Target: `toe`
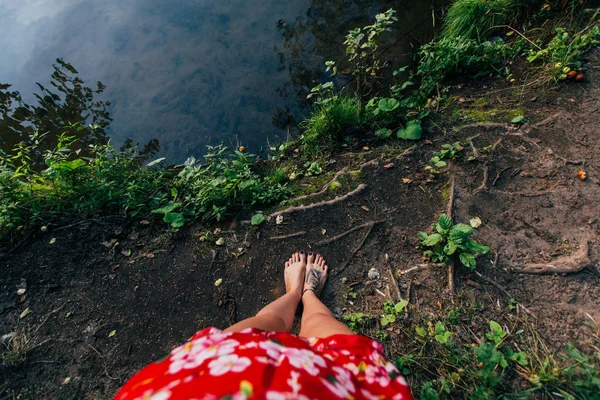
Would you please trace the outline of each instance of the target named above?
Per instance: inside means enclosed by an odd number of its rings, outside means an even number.
[[[289,263],[291,262],[287,261],[285,263],[285,267],[288,268],[289,267]]]
[[[313,253],[311,251],[308,255],[307,262],[309,263],[313,263],[315,258]]]
[[[306,255],[303,251],[301,252],[300,253],[300,262],[305,263],[306,263]]]
[[[298,261],[298,253],[296,252],[295,254],[294,252],[292,256],[293,260],[294,263]]]

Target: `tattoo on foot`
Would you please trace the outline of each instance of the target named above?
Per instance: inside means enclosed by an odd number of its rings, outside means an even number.
[[[315,291],[315,294],[318,290],[320,285],[320,280],[322,273],[322,271],[314,269],[310,269],[308,272],[305,284],[306,289],[311,289]]]

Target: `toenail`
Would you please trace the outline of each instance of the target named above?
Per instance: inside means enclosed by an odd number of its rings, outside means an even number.
[[[304,251],[300,251],[300,254],[304,255]]]

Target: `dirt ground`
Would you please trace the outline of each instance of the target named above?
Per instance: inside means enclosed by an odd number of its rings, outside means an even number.
[[[243,222],[225,227],[213,238],[225,238],[225,246],[198,240],[207,230],[199,224],[172,236],[162,233],[160,224],[129,224],[118,220],[91,221],[41,235],[0,259],[0,335],[24,332],[32,349],[24,362],[0,367],[0,398],[110,398],[126,380],[147,363],[161,358],[199,329],[209,326],[222,328],[251,315],[283,292],[283,263],[292,252],[303,249],[321,252],[332,271],[323,299],[340,319],[348,312],[362,311],[377,314],[383,301],[403,296],[425,314],[449,302],[445,269],[425,267],[398,274],[423,263],[416,233],[429,227],[447,208],[452,197],[452,217],[461,223],[477,216],[484,222],[475,237],[492,248],[492,253],[478,259],[478,270],[487,280],[460,268],[455,275],[458,296],[467,293],[483,304],[483,314],[499,314],[499,304],[513,298],[527,308],[552,346],[561,347],[566,341],[584,343],[596,334],[590,320],[600,323],[599,205],[600,201],[600,135],[600,89],[599,52],[591,56],[585,83],[560,86],[556,90],[531,92],[518,96],[502,82],[476,82],[452,90],[466,110],[487,94],[485,107],[524,108],[529,122],[518,128],[507,119],[476,124],[443,117],[435,118],[424,139],[412,148],[341,154],[331,168],[345,169],[355,184],[346,184],[338,193],[356,192],[349,197],[307,209],[283,213],[284,223],[277,225],[274,218],[256,229]],[[423,170],[433,151],[460,139],[466,148],[445,172],[432,179]],[[327,191],[302,203],[315,203],[335,198]],[[382,277],[369,281],[366,271],[375,267]],[[584,182],[576,176],[581,168],[588,174]],[[357,299],[346,296],[351,286]]]

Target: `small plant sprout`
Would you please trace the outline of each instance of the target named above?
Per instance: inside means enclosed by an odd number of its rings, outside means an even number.
[[[454,266],[458,261],[466,267],[472,270],[476,268],[476,262],[475,255],[480,254],[487,254],[490,249],[486,246],[469,238],[474,232],[474,228],[465,224],[453,224],[452,220],[445,214],[442,214],[436,223],[432,225],[433,233],[420,232],[418,236],[421,241],[421,246],[427,249],[423,254],[425,258],[429,259],[433,262],[443,262],[449,265],[449,289],[453,292],[453,274]]]
[[[396,317],[403,313],[408,304],[408,301],[402,300],[395,304],[391,301],[387,300],[383,306],[384,314],[380,320],[382,328],[396,321]]]

